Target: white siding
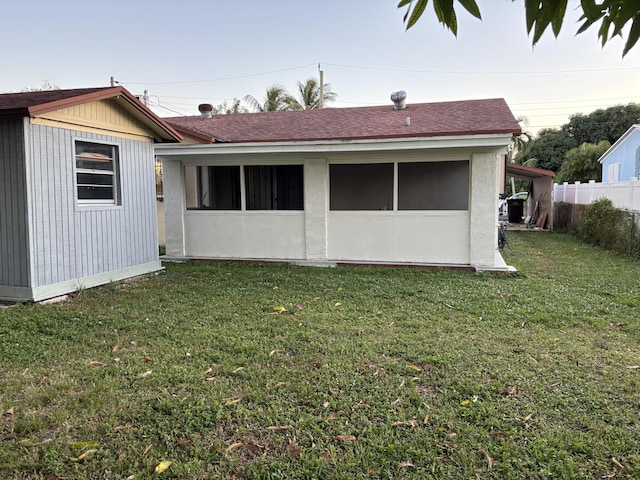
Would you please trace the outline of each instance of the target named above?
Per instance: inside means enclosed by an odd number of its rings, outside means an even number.
[[[0,118],[0,286],[25,287],[29,285],[28,266],[29,258],[27,248],[27,215],[25,182],[26,176],[24,162],[25,153],[24,149],[23,124],[21,118]]]
[[[32,288],[111,272],[158,260],[157,224],[155,200],[155,169],[152,143],[36,125],[30,125],[31,133],[27,148],[30,153],[28,164],[29,177],[31,262]],[[75,140],[90,140],[118,145],[119,155],[121,205],[94,207],[77,205],[75,192],[73,146]],[[78,287],[83,286],[80,279]]]

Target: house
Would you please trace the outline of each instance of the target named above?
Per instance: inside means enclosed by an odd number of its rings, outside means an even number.
[[[186,138],[182,144],[156,146],[156,156],[163,164],[167,256],[180,259],[240,259],[290,261],[303,264],[331,265],[349,263],[466,267],[481,270],[508,270],[497,249],[497,210],[500,158],[520,128],[504,99],[407,104],[395,94],[394,105],[368,107],[223,115],[211,115],[209,105],[201,105],[202,115],[164,119]]]
[[[158,254],[153,142],[178,142],[182,137],[123,87],[113,87],[0,94],[0,231],[0,300],[19,301],[37,301],[108,282],[159,270],[161,266]]]
[[[640,178],[640,123],[630,127],[602,156],[599,160],[602,165],[602,182],[611,182],[627,181],[633,178],[637,179]]]

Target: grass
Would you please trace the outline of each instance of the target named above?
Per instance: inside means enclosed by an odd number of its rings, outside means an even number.
[[[521,272],[512,276],[441,270],[365,268],[320,269],[268,264],[170,264],[160,275],[84,291],[60,305],[22,305],[0,310],[0,479],[238,478],[247,479],[568,478],[640,478],[640,263],[590,246],[564,235],[510,232],[505,258]],[[164,459],[173,462],[163,473],[153,473]]]

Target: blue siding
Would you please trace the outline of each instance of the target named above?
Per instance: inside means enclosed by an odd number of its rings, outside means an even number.
[[[618,163],[620,164],[619,171],[619,181],[626,181],[633,177],[640,177],[640,130],[635,130],[621,143],[617,147],[605,160],[602,165],[602,176],[603,182],[608,181],[608,170],[609,166]]]
[[[155,198],[155,168],[152,142],[128,139],[35,125],[31,125],[29,175],[30,218],[32,260],[31,264],[32,286],[37,287],[63,281],[72,280],[130,267],[158,260],[157,222]],[[76,200],[73,153],[75,140],[89,140],[118,145],[119,155],[121,206],[79,206]]]
[[[29,259],[27,247],[27,199],[25,187],[26,178],[25,165],[24,134],[23,118],[0,118],[0,286],[25,287],[29,286]]]

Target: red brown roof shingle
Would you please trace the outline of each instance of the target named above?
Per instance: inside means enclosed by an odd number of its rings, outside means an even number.
[[[34,116],[68,107],[93,101],[116,98],[123,102],[130,112],[149,124],[159,140],[179,141],[183,139],[172,127],[159,117],[123,87],[104,87],[26,92],[0,94],[0,116]]]
[[[220,115],[215,115],[210,119],[204,119],[199,116],[173,117],[163,119],[181,133],[202,141],[242,143],[255,142],[279,142],[376,139],[497,134],[521,134],[521,128],[503,98],[432,103],[410,104],[403,110],[394,110],[393,105],[351,108],[330,108],[319,110],[311,110]],[[411,120],[407,126],[407,116]]]

